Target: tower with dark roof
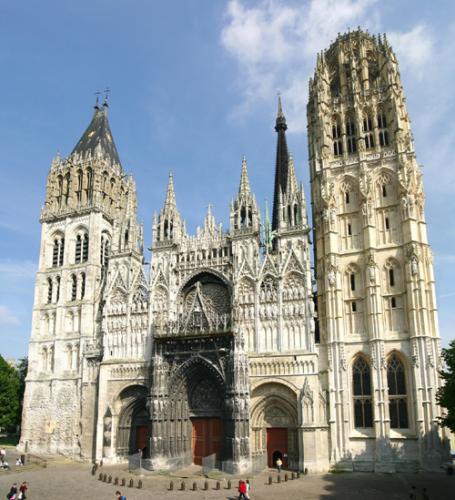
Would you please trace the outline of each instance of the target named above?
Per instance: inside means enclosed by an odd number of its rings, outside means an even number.
[[[22,427],[22,440],[28,442],[29,450],[38,449],[90,458],[93,454],[94,440],[93,429],[97,424],[98,382],[104,375],[101,360],[107,361],[115,356],[116,333],[118,328],[119,297],[111,282],[121,276],[123,301],[133,300],[139,285],[143,286],[142,228],[137,222],[136,191],[133,179],[124,173],[108,122],[108,106],[106,101],[100,108],[97,104],[89,125],[69,156],[63,159],[58,155],[52,162],[48,176],[45,202],[41,215],[42,233],[39,268],[37,273],[29,358],[29,371],[24,402],[24,417]],[[141,294],[135,317],[139,319],[148,314],[147,288]],[[132,344],[140,342],[142,349],[141,330],[136,327]],[[126,331],[131,332],[131,326],[125,325]],[[45,427],[52,430],[44,433]]]

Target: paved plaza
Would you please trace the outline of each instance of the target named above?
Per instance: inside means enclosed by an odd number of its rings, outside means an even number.
[[[35,465],[0,473],[0,498],[5,498],[10,486],[14,482],[28,481],[30,486],[29,500],[40,500],[98,499],[103,500],[114,499],[117,487],[130,500],[164,498],[170,500],[212,499],[235,500],[237,496],[234,486],[238,479],[231,478],[233,489],[227,489],[227,478],[220,474],[208,479],[209,488],[206,492],[202,490],[206,479],[196,468],[172,475],[155,473],[142,476],[143,489],[137,489],[138,476],[129,474],[126,467],[120,466],[104,467],[97,472],[96,476],[91,476],[91,465],[52,460],[46,469]],[[422,488],[426,487],[431,500],[453,500],[455,496],[455,476],[448,476],[443,473],[403,474],[380,474],[358,473],[330,474],[301,476],[301,478],[284,482],[284,473],[281,474],[282,482],[278,485],[276,471],[267,471],[251,479],[252,483],[251,500],[272,500],[276,499],[299,500],[331,499],[350,500],[388,500],[409,499],[412,484],[416,486],[418,494],[417,498],[422,499]],[[127,485],[132,477],[136,486],[121,488],[98,480],[100,471],[114,477],[125,478]],[[16,454],[11,447],[8,452],[9,463],[14,463]],[[186,485],[186,491],[180,491],[182,479]],[[198,491],[191,491],[193,482],[197,483]],[[169,490],[170,480],[174,481],[174,491]],[[269,475],[273,478],[273,485],[267,485]],[[220,481],[220,490],[216,490],[217,479]]]

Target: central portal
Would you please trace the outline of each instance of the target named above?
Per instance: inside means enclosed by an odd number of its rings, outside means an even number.
[[[215,455],[215,460],[219,461],[221,457],[223,441],[223,422],[221,418],[215,418],[191,418],[192,426],[192,444],[193,464],[202,465],[203,458],[211,455]]]

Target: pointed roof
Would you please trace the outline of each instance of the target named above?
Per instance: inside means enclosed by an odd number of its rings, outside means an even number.
[[[276,163],[275,175],[274,196],[272,216],[272,229],[274,230],[278,229],[279,213],[279,203],[280,193],[284,193],[286,191],[288,180],[288,152],[285,132],[287,128],[286,120],[282,109],[281,98],[279,95],[278,100],[278,111],[277,113],[275,129],[278,135],[277,138]]]
[[[169,173],[168,183],[165,201],[165,207],[176,207],[176,201],[174,188],[173,175],[171,171]]]
[[[106,101],[101,108],[96,104],[94,108],[94,113],[91,122],[76,145],[71,154],[71,155],[76,153],[85,156],[90,152],[93,156],[97,147],[101,148],[105,156],[110,160],[112,164],[121,164],[115,144],[113,140],[108,120],[108,105]]]
[[[293,193],[297,192],[298,188],[298,184],[296,176],[294,163],[292,154],[289,154],[288,161],[288,182],[286,188],[287,193]]]
[[[239,189],[239,194],[246,194],[251,192],[251,191],[248,174],[246,157],[244,155],[242,161],[241,175]]]

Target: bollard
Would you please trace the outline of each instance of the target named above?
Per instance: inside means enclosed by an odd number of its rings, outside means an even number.
[[[143,480],[139,479],[138,484],[138,489],[142,489],[143,486],[142,481]]]
[[[227,489],[231,489],[232,486],[231,481],[232,480],[228,480],[227,483]]]
[[[134,482],[132,478],[131,478],[129,482],[129,487],[133,487],[134,486]]]
[[[175,482],[171,481],[170,480],[169,491],[173,491],[174,489],[174,483]]]
[[[204,484],[204,490],[207,491],[209,486],[208,483],[208,481],[205,481]]]
[[[221,481],[217,481],[216,484],[216,488],[214,489],[219,490],[220,490],[220,485],[221,487],[220,482]]]
[[[297,471],[296,476],[297,479],[301,478],[300,477],[300,473],[301,472]]]
[[[291,474],[291,480],[294,480],[295,479],[295,475],[293,471]]]
[[[126,483],[126,482],[125,478],[122,478],[121,482],[121,486],[123,486],[124,487]]]
[[[288,476],[286,472],[284,476],[284,481],[287,482],[288,480]]]
[[[186,485],[185,481],[182,481],[181,484],[181,491],[185,491],[186,487]]]
[[[195,491],[197,490],[197,482],[193,482],[193,485],[192,490]]]
[[[272,485],[272,476],[269,476],[268,479],[268,484],[271,485]]]
[[[114,480],[114,485],[118,485],[119,481],[118,477],[115,477]]]
[[[112,483],[112,477],[110,474],[108,477],[108,482],[109,484]]]
[[[101,472],[99,475],[99,479],[98,477],[99,481],[102,481],[103,475]]]
[[[278,474],[277,479],[277,483],[281,483],[281,476],[282,475]]]

